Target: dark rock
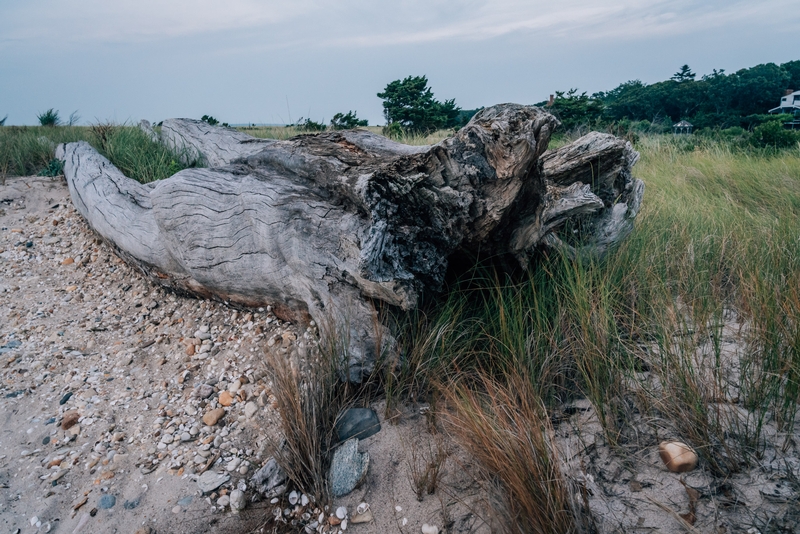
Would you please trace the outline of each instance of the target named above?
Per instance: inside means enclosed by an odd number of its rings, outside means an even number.
[[[50,436],[45,436],[42,441],[42,444],[45,445],[49,444],[51,440]]]
[[[137,498],[133,500],[127,500],[123,503],[123,507],[126,509],[130,510],[134,509],[139,506],[140,502],[140,498]]]
[[[70,399],[73,394],[72,392],[68,392],[60,399],[59,404],[59,405],[63,405]]]
[[[376,412],[369,408],[350,408],[345,411],[335,424],[335,430],[339,441],[344,442],[351,438],[357,438],[362,440],[375,434],[381,430],[381,426]]]

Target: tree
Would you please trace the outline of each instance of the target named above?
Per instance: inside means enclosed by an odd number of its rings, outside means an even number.
[[[214,126],[220,123],[218,120],[212,116],[208,115],[203,115],[200,120]]]
[[[687,63],[681,67],[679,71],[673,75],[671,79],[678,82],[693,81],[696,75],[691,70]]]
[[[402,80],[396,80],[388,84],[383,92],[376,95],[383,100],[384,115],[388,124],[397,123],[407,130],[417,133],[423,133],[456,126],[458,117],[461,110],[455,103],[454,99],[441,102],[435,99],[431,88],[428,88],[428,79],[424,76],[410,76]]]
[[[603,102],[598,99],[587,96],[585,92],[578,94],[577,89],[573,88],[566,92],[562,91],[556,91],[554,100],[550,110],[562,123],[562,127],[567,130],[571,130],[579,126],[588,125],[602,118],[604,110]]]
[[[781,68],[787,72],[790,76],[790,80],[787,89],[800,90],[800,60],[796,60],[781,64]]]
[[[331,120],[331,129],[337,130],[348,129],[352,129],[361,126],[368,126],[368,121],[359,119],[356,112],[348,111],[348,114],[336,113]]]

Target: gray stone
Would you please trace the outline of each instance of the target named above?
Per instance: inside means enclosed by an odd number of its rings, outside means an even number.
[[[256,471],[251,479],[252,484],[254,485],[256,490],[266,495],[272,492],[286,481],[286,474],[274,458],[270,458],[263,467]]]
[[[238,489],[234,489],[230,494],[230,506],[232,511],[237,512],[242,510],[246,507],[246,502],[244,492]]]
[[[381,426],[377,415],[375,411],[369,408],[351,408],[344,411],[336,423],[335,430],[339,441],[343,442],[351,438],[357,438],[362,440],[375,434],[381,430]]]
[[[337,498],[348,494],[355,489],[358,485],[362,483],[366,476],[369,464],[369,457],[368,453],[358,453],[358,438],[352,438],[343,444],[335,451],[329,475],[333,494]]]
[[[103,495],[99,501],[98,507],[101,509],[108,509],[112,508],[115,504],[116,500],[115,496],[111,495]]]
[[[204,493],[210,493],[229,480],[230,480],[230,475],[226,474],[219,474],[212,471],[207,471],[199,477],[197,481],[199,489]]]

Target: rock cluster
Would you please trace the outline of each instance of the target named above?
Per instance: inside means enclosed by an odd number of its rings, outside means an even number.
[[[206,493],[206,499],[195,499],[194,505],[209,504],[219,511],[222,496],[233,510],[244,508],[248,477],[262,465],[267,432],[272,432],[273,398],[263,358],[265,349],[289,353],[317,343],[316,327],[301,331],[275,317],[270,308],[237,311],[219,303],[180,297],[155,287],[115,256],[110,248],[94,236],[72,207],[62,187],[59,196],[39,210],[26,210],[25,200],[0,209],[0,408],[9,437],[3,437],[0,466],[23,465],[23,472],[10,482],[11,490],[31,497],[39,522],[66,521],[67,517],[47,517],[57,508],[82,510],[83,506],[105,509],[119,508],[120,497],[132,508],[138,506],[134,490],[146,493],[167,475],[186,482],[175,487],[184,494]],[[0,503],[0,512],[9,519],[8,527],[24,524]],[[187,510],[191,500],[176,507]],[[214,476],[214,484],[202,484]]]

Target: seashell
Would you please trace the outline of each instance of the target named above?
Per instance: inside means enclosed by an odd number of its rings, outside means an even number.
[[[288,498],[289,502],[293,507],[299,500],[299,496],[297,492],[296,491],[292,491]]]
[[[697,455],[689,445],[681,442],[674,441],[672,442],[663,442],[659,444],[659,455],[666,466],[670,471],[678,473],[687,472],[693,470],[697,465],[698,459]]]
[[[306,512],[301,515],[302,519],[307,522],[311,519],[311,514],[307,512]]]
[[[348,522],[347,519],[344,519],[341,524],[340,527],[341,530],[344,531],[347,529]]]
[[[357,513],[359,514],[363,514],[370,509],[369,503],[363,502],[357,506]]]
[[[421,530],[422,534],[439,534],[439,529],[437,526],[433,525],[428,525],[427,523],[422,526]]]
[[[347,516],[347,511],[346,507],[342,506],[338,507],[335,513],[337,518],[341,520],[344,520]]]
[[[301,505],[304,507],[308,505],[310,501],[309,497],[307,495],[303,494],[301,496]]]

